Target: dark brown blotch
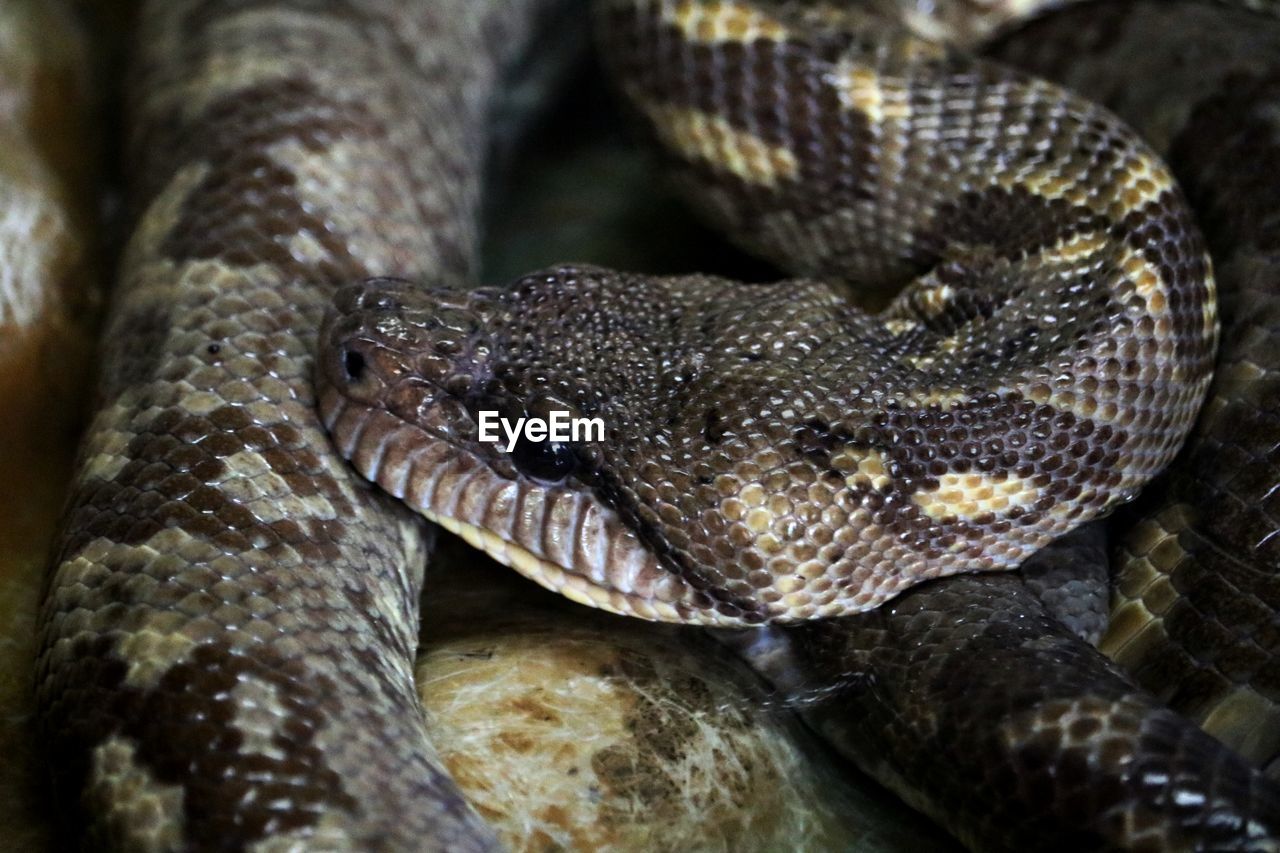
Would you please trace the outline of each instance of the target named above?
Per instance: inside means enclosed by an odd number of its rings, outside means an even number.
[[[59,789],[70,794],[84,790],[92,749],[111,737],[121,738],[135,748],[137,761],[158,784],[178,786],[183,790],[185,839],[193,846],[219,839],[245,844],[316,825],[325,812],[356,812],[361,806],[345,789],[342,777],[329,767],[318,739],[326,724],[324,707],[335,687],[294,659],[282,658],[269,647],[257,648],[251,657],[221,642],[199,645],[148,688],[126,686],[127,664],[114,655],[114,637],[77,640],[71,677],[84,700],[79,706],[94,712],[69,714],[69,705],[53,705],[45,722],[51,735],[52,760]],[[237,709],[231,692],[248,680],[272,688],[285,713],[280,729],[271,737],[272,754],[244,752],[245,736],[234,725]]]

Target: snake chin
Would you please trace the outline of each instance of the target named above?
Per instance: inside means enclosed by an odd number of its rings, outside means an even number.
[[[663,563],[610,506],[603,503],[573,472],[557,480],[529,472],[528,450],[518,444],[509,454],[498,444],[479,441],[478,410],[492,407],[505,414],[539,409],[546,397],[523,406],[503,389],[488,358],[493,349],[480,330],[486,317],[488,293],[424,288],[402,280],[378,279],[341,291],[323,328],[317,379],[320,412],[340,454],[362,474],[430,520],[528,578],[579,603],[648,620],[736,627],[760,621],[710,597]]]

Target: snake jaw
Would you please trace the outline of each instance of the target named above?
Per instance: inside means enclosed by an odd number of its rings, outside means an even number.
[[[584,482],[586,473],[549,483],[521,470],[512,454],[478,439],[477,410],[488,405],[506,412],[518,403],[504,391],[489,356],[493,349],[480,330],[491,295],[479,290],[465,294],[419,287],[401,280],[377,279],[340,291],[322,329],[317,375],[320,415],[338,450],[361,474],[429,519],[532,580],[579,603],[649,620],[739,627],[760,621],[758,616],[718,602],[674,571]],[[542,396],[523,406],[533,412],[550,397]],[[576,452],[589,462],[593,451],[587,446]]]

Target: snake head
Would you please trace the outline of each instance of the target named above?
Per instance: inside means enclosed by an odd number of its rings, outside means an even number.
[[[748,286],[708,276],[646,277],[587,267],[562,267],[522,278],[509,288],[462,291],[375,280],[343,291],[323,331],[320,378],[321,412],[341,452],[364,474],[426,516],[551,589],[581,602],[648,619],[722,625],[796,621],[866,611],[922,580],[965,571],[1011,569],[1049,540],[1122,501],[1174,452],[1203,386],[1178,381],[1167,359],[1133,371],[1131,380],[1102,381],[1092,346],[1111,346],[1112,328],[1082,309],[1069,313],[1082,332],[1038,336],[1019,346],[1006,345],[1027,324],[1008,310],[945,295],[955,287],[910,291],[905,304],[921,303],[913,315],[861,313],[825,284],[802,280]],[[601,424],[581,436],[483,435],[486,418],[516,423],[557,413]]]
[[[629,337],[624,328],[642,317],[613,298],[634,284],[611,273],[584,268],[567,268],[524,278],[512,290],[435,288],[397,279],[374,279],[340,290],[322,329],[317,381],[322,417],[340,452],[365,476],[427,517],[535,581],[574,600],[624,614],[665,621],[742,624],[761,620],[733,603],[721,601],[682,575],[679,566],[661,557],[665,542],[642,534],[645,525],[600,495],[618,493],[616,478],[610,478],[608,445],[619,440],[619,429],[603,430],[613,411],[626,408],[634,375],[652,375],[660,352],[648,351],[647,364],[620,360],[604,349]],[[514,436],[499,427],[536,419],[549,423],[558,415],[569,422],[569,441],[532,440],[524,433]],[[576,435],[571,424],[595,420],[602,428]]]

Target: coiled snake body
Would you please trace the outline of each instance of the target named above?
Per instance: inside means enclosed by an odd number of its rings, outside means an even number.
[[[1054,86],[959,56],[858,8],[658,0],[599,4],[620,86],[710,216],[793,270],[875,288],[910,282],[878,315],[857,311],[831,286],[808,280],[744,288],[713,278],[648,279],[578,266],[532,275],[507,291],[467,288],[486,94],[540,4],[449,1],[410,11],[393,2],[204,2],[150,7],[131,118],[138,215],[105,343],[101,405],[86,441],[46,608],[38,691],[61,785],[88,806],[99,839],[162,849],[200,843],[485,848],[492,839],[435,764],[409,677],[426,540],[412,517],[353,476],[323,436],[310,380],[315,328],[336,286],[392,273],[424,284],[377,281],[342,290],[321,347],[319,410],[339,449],[365,474],[514,567],[579,600],[644,617],[727,625],[804,620],[867,610],[924,579],[1013,567],[1057,535],[1126,501],[1178,451],[1209,381],[1217,328],[1211,265],[1181,193],[1159,159],[1110,113]],[[836,668],[858,657],[889,680],[858,697],[892,749],[877,759],[838,721],[817,719],[835,742],[976,846],[1019,845],[1078,819],[1090,844],[1266,844],[1280,820],[1276,788],[1237,756],[1152,702],[1046,618],[999,627],[1031,605],[1007,578],[962,577],[933,584],[853,623],[798,628],[796,645],[815,667],[833,647]],[[488,407],[512,416],[563,409],[605,419],[608,441],[576,446],[525,443],[509,455],[476,440],[475,412]],[[974,701],[954,734],[994,738],[966,744],[940,781],[893,689],[905,671],[907,703]],[[989,656],[1030,653],[986,691],[931,670],[968,648]],[[954,626],[932,661],[893,662],[894,619],[916,632]],[[1199,800],[1168,803],[1170,777]],[[1083,806],[1053,784],[1097,791]]]

